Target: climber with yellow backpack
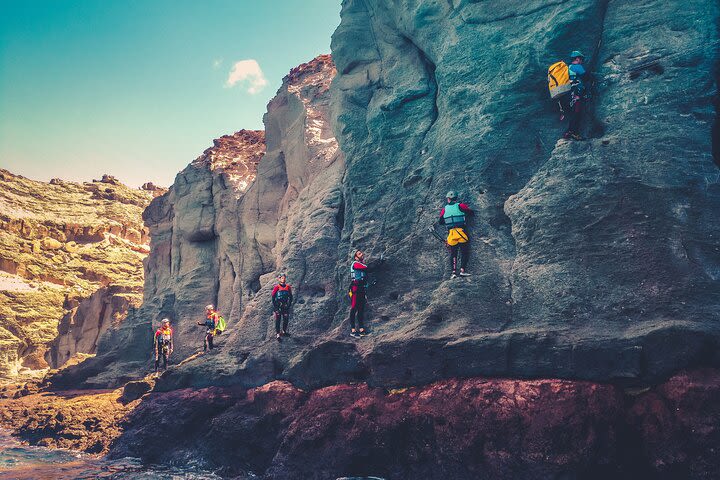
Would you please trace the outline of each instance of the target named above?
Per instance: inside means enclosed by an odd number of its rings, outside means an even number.
[[[590,97],[589,80],[589,75],[583,64],[585,57],[580,51],[576,50],[570,53],[571,62],[568,66],[563,60],[552,64],[548,69],[548,87],[551,98],[557,101],[561,112],[561,121],[566,115],[569,121],[568,128],[562,137],[566,139],[582,140],[583,138],[580,133],[580,124],[586,104]]]
[[[446,196],[447,203],[440,213],[439,223],[448,228],[448,235],[446,241],[450,254],[450,261],[452,273],[450,278],[453,279],[459,276],[463,277],[470,276],[466,271],[467,264],[469,259],[470,245],[469,237],[466,231],[466,216],[475,214],[466,203],[457,202],[457,194],[453,191],[449,191]],[[461,255],[459,269],[458,266],[458,254]]]

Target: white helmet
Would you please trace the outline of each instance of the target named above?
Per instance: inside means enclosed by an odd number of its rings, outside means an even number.
[[[210,304],[205,307],[207,311],[208,310],[213,310],[214,308],[215,307],[211,304]]]

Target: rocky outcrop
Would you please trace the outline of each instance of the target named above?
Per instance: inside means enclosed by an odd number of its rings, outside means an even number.
[[[480,375],[557,377],[649,385],[686,366],[719,364],[718,273],[720,262],[720,190],[712,140],[715,53],[706,39],[715,39],[716,6],[659,2],[652,8],[629,2],[579,2],[572,5],[518,2],[367,2],[350,0],[343,3],[342,20],[332,42],[338,73],[328,93],[330,59],[320,58],[289,74],[265,116],[267,149],[252,185],[236,203],[207,165],[194,163],[179,176],[171,193],[145,213],[154,238],[146,294],[145,332],[151,316],[172,315],[182,335],[181,359],[196,349],[202,333],[191,330],[205,303],[217,304],[231,324],[216,362],[198,358],[165,375],[157,386],[164,389],[219,384],[259,385],[277,377],[307,389],[358,379],[385,386],[429,383],[437,379]],[[588,141],[556,141],[562,129],[544,83],[546,66],[572,48],[585,50],[597,81],[585,125]],[[471,223],[473,277],[448,281],[446,251],[426,229],[435,222],[447,189],[458,190],[477,212]],[[355,247],[389,260],[376,276],[370,308],[373,336],[359,344],[346,337],[345,280],[348,258]],[[280,347],[272,341],[268,292],[272,271],[286,270],[299,298],[292,327],[296,335]],[[339,142],[348,162],[335,162],[338,146],[329,130],[330,105]],[[666,32],[668,18],[683,35],[682,45]],[[105,362],[141,359],[116,350]],[[87,385],[104,386],[112,377],[100,376]],[[119,340],[112,345],[138,344],[142,342]],[[692,102],[682,94],[693,86]]]
[[[40,374],[49,367],[59,367],[74,353],[92,354],[99,334],[107,328],[110,318],[120,322],[132,302],[138,306],[138,290],[142,284],[142,259],[149,251],[149,232],[142,223],[141,212],[152,198],[152,194],[128,188],[108,175],[98,182],[80,184],[56,180],[48,184],[30,180],[0,169],[0,377],[32,376]]]
[[[122,423],[123,433],[111,446],[112,457],[134,456],[148,463],[164,462],[181,464],[191,458],[230,476],[250,471],[264,479],[320,479],[372,475],[389,479],[422,479],[573,478],[714,478],[720,471],[715,449],[720,441],[720,376],[715,369],[681,373],[659,387],[639,393],[604,384],[558,380],[515,380],[485,379],[445,380],[425,386],[394,390],[355,385],[338,385],[306,393],[285,382],[275,382],[247,391],[230,388],[187,389],[149,395]]]
[[[342,22],[333,38],[333,56],[339,70],[332,89],[338,139],[347,159],[344,252],[357,245],[391,258],[393,266],[378,276],[377,300],[372,304],[377,338],[358,350],[364,364],[380,383],[425,382],[434,378],[483,374],[626,380],[649,383],[688,364],[717,363],[720,247],[718,170],[712,158],[718,8],[705,2],[506,2],[350,1],[343,2]],[[555,105],[547,99],[545,68],[576,47],[586,52],[598,82],[585,126],[586,142],[556,141],[561,132]],[[474,239],[470,278],[447,282],[446,252],[426,231],[438,215],[446,191],[454,189],[477,211],[469,229]]]
[[[12,429],[19,438],[33,445],[70,449],[96,454],[107,452],[111,441],[121,433],[119,426],[121,420],[136,406],[138,402],[124,404],[120,402],[121,390],[109,391],[86,390],[84,391],[65,391],[54,394],[42,393],[34,393],[23,395],[17,398],[0,398],[0,427]]]
[[[133,286],[111,285],[113,286],[100,288],[86,299],[68,297],[65,301],[64,308],[67,312],[58,325],[56,338],[51,342],[47,356],[47,361],[52,368],[57,368],[63,365],[77,353],[94,354],[99,337],[112,326],[117,326],[127,315],[130,308],[137,308],[141,305],[142,295],[142,288],[138,285]]]
[[[171,317],[175,328],[178,361],[195,354],[202,345],[203,330],[196,323],[203,318],[205,304],[215,304],[230,325],[219,343],[229,346],[217,353],[221,358],[211,363],[201,357],[184,362],[178,382],[191,377],[202,383],[216,381],[218,376],[230,378],[259,360],[252,382],[262,384],[272,377],[274,351],[277,347],[268,318],[273,272],[286,271],[300,299],[295,307],[295,327],[299,333],[319,335],[327,331],[338,308],[336,263],[327,260],[329,252],[335,252],[340,241],[342,200],[341,183],[344,165],[329,122],[329,86],[335,71],[329,55],[321,56],[290,71],[264,117],[266,150],[260,161],[263,133],[243,131],[215,140],[215,145],[180,173],[167,195],[155,199],[143,215],[152,235],[152,252],[145,263],[146,276],[144,305],[134,317],[101,339],[97,358],[53,378],[55,385],[116,385],[148,370],[149,337],[153,321]],[[257,356],[250,364],[244,364],[252,348]],[[288,356],[298,352],[299,345],[288,348]]]

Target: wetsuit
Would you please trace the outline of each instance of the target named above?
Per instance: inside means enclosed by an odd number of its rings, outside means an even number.
[[[173,349],[173,333],[171,327],[165,328],[161,327],[155,332],[154,339],[155,361],[155,371],[158,371],[160,361],[161,357],[163,361],[163,370],[166,370],[169,356]]]
[[[356,319],[358,328],[363,331],[365,330],[364,322],[365,310],[367,303],[367,295],[368,281],[367,274],[375,270],[379,264],[371,267],[359,261],[355,260],[351,266],[351,282],[349,288],[349,292],[351,299],[351,306],[349,318],[352,330],[356,328]]]
[[[450,252],[450,264],[452,273],[458,272],[458,254],[460,254],[460,268],[463,272],[466,268],[469,259],[470,247],[469,237],[465,230],[465,216],[474,214],[467,204],[454,202],[443,208],[440,213],[439,223],[446,226],[448,230],[447,244]]]
[[[290,311],[293,300],[292,290],[290,284],[276,284],[274,287],[271,295],[275,320],[276,335],[280,333],[281,320],[282,318],[282,332],[287,333]]]
[[[207,329],[204,341],[204,351],[211,350],[214,348],[213,340],[215,335],[218,316],[220,315],[214,310],[207,314],[206,322],[198,322],[198,325],[205,326]]]
[[[569,70],[570,80],[572,84],[571,90],[569,95],[565,95],[561,101],[563,109],[568,117],[569,122],[567,131],[565,133],[565,137],[572,134],[579,135],[580,125],[585,109],[588,97],[588,92],[586,84],[588,80],[588,74],[582,64],[569,64]]]

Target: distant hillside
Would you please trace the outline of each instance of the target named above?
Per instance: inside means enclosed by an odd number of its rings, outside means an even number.
[[[49,367],[59,367],[76,353],[93,354],[98,336],[112,323],[120,322],[131,308],[142,301],[143,270],[142,261],[149,251],[149,234],[142,222],[142,213],[153,198],[165,191],[147,183],[142,190],[131,189],[107,174],[102,180],[80,184],[54,179],[49,183],[34,181],[0,169],[0,378],[31,375]]]

